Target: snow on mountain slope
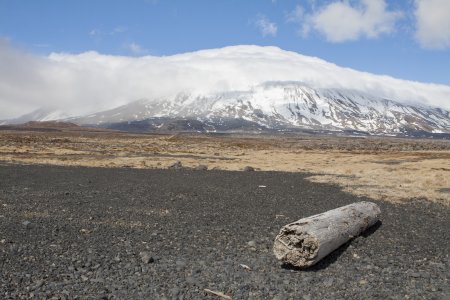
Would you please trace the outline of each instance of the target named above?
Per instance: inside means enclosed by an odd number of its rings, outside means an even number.
[[[239,119],[255,123],[265,128],[279,130],[289,128],[340,130],[354,130],[363,131],[375,134],[392,134],[399,133],[407,129],[420,130],[431,132],[450,132],[450,113],[444,110],[430,107],[407,105],[354,90],[336,89],[319,89],[297,82],[268,82],[256,86],[246,91],[239,91],[220,93],[181,93],[173,97],[165,97],[152,100],[141,100],[110,110],[79,118],[70,120],[80,124],[104,124],[143,120],[149,118],[194,119],[208,124],[213,127],[233,119]]]
[[[87,52],[78,54],[54,53],[48,56],[38,56],[23,54],[17,51],[0,51],[0,61],[9,61],[15,76],[7,72],[0,73],[0,118],[7,118],[42,107],[53,107],[62,111],[71,116],[86,115],[109,109],[141,99],[171,98],[183,92],[206,95],[249,90],[254,86],[271,81],[291,81],[302,82],[312,89],[342,89],[353,90],[376,97],[390,99],[406,104],[423,104],[450,110],[450,86],[409,81],[344,68],[318,58],[308,56],[274,47],[267,47],[242,45],[167,56],[154,56],[132,57],[105,55],[94,52]]]
[[[8,120],[2,121],[0,125],[7,124],[19,124],[26,123],[30,121],[51,121],[65,119],[69,117],[69,115],[62,110],[59,109],[41,108],[21,116],[17,118]]]
[[[151,56],[131,57],[104,55],[94,52],[75,54],[56,53],[46,57],[26,56],[26,66],[38,65],[38,69],[27,70],[23,77],[28,80],[13,81],[8,75],[0,80],[9,89],[0,89],[0,103],[3,115],[11,115],[8,111],[20,111],[27,107],[55,107],[50,111],[41,109],[8,122],[17,123],[35,120],[51,120],[60,119],[64,116],[89,116],[73,119],[80,124],[101,124],[134,121],[149,118],[193,119],[207,123],[210,129],[235,119],[250,122],[266,128],[278,130],[291,127],[298,128],[341,130],[346,129],[367,131],[373,133],[396,133],[406,129],[423,130],[429,132],[449,132],[450,90],[450,86],[415,82],[343,68],[315,57],[310,57],[275,47],[245,46],[232,46],[219,49],[213,49],[162,57]]]

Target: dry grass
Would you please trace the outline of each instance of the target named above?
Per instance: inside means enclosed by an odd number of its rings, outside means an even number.
[[[317,174],[309,177],[310,181],[340,184],[347,191],[358,195],[391,201],[407,201],[413,198],[422,197],[433,201],[450,204],[450,141],[411,140],[387,138],[371,138],[315,137],[303,136],[299,137],[249,136],[167,135],[137,135],[113,132],[74,132],[70,131],[52,132],[0,131],[0,161],[9,162],[74,166],[156,168],[166,168],[176,161],[181,161],[184,167],[194,167],[201,164],[208,165],[209,169],[215,168],[225,170],[241,170],[248,165],[260,170],[269,170],[293,172],[309,172]]]

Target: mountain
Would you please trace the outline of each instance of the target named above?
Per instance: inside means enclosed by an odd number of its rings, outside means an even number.
[[[2,116],[23,109],[25,104],[35,107],[39,104],[55,109],[41,109],[5,123],[22,123],[30,121],[64,120],[83,125],[92,125],[137,131],[174,131],[178,130],[201,131],[293,131],[300,130],[359,131],[372,134],[410,134],[414,132],[430,134],[449,133],[450,86],[437,84],[415,82],[344,68],[315,57],[311,57],[273,47],[248,46],[244,45],[212,49],[168,56],[124,57],[88,52],[78,54],[54,53],[45,58],[31,57],[40,66],[36,81],[3,83],[13,92],[4,93],[0,88],[0,101],[7,104],[2,111]]]
[[[42,122],[60,120],[65,119],[70,116],[62,110],[60,109],[40,108],[29,113],[23,115],[17,118],[1,121],[0,120],[0,125],[13,124],[20,124],[27,123],[33,121],[38,121]]]
[[[175,96],[148,100],[143,99],[120,107],[78,118],[69,119],[71,122],[134,131],[148,131],[160,129],[175,130],[214,131],[239,130],[263,130],[280,131],[302,129],[340,131],[358,131],[373,134],[400,134],[414,131],[434,133],[450,133],[450,112],[437,108],[404,104],[391,100],[348,89],[318,89],[299,82],[266,82],[248,90],[222,93],[180,93]]]

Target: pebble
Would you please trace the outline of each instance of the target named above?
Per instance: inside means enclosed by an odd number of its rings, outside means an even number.
[[[43,286],[44,282],[44,280],[38,280],[32,288],[34,290],[39,288]]]
[[[253,241],[250,241],[246,244],[250,247],[256,247],[256,242],[252,240]]]
[[[448,209],[435,203],[426,205],[419,200],[409,201],[401,205],[379,202],[383,212],[383,225],[371,234],[351,242],[348,248],[343,247],[312,268],[303,270],[282,266],[272,254],[273,241],[280,228],[291,220],[315,214],[362,199],[343,193],[336,187],[304,181],[305,174],[265,172],[198,172],[188,169],[184,171],[47,167],[19,166],[0,167],[1,189],[6,190],[12,185],[29,185],[30,181],[36,181],[31,195],[0,194],[4,200],[16,204],[1,211],[9,218],[0,218],[0,299],[27,299],[32,292],[35,299],[51,299],[55,295],[62,299],[72,299],[75,295],[81,299],[200,299],[217,297],[203,294],[205,288],[223,293],[237,299],[376,299],[403,298],[406,294],[412,299],[445,299],[449,289],[448,227],[450,218]],[[28,220],[46,230],[23,231],[21,216],[8,210],[25,211],[30,207],[38,213],[47,212],[53,217]],[[90,228],[91,234],[80,234],[79,228]],[[86,187],[86,178],[97,178],[95,182]],[[262,183],[271,187],[265,190],[254,188]],[[40,186],[38,177],[53,184]],[[440,247],[431,247],[433,239],[440,242]],[[70,197],[56,197],[70,190]],[[184,195],[176,201],[169,200],[175,195]],[[244,269],[240,264],[248,265],[252,270]],[[53,228],[58,228],[57,235],[52,235]],[[167,209],[171,214],[158,214]],[[20,175],[21,181],[10,179]],[[275,214],[286,217],[274,218]]]
[[[208,170],[208,166],[206,165],[199,165],[195,167],[195,170],[200,171],[204,171]]]
[[[143,251],[145,252],[140,252],[139,254],[143,263],[145,264],[152,263],[155,261],[153,257],[147,252]]]
[[[173,169],[178,170],[183,168],[183,166],[181,162],[182,161],[178,161],[168,167],[169,169]]]
[[[333,278],[327,278],[329,279],[325,279],[323,283],[324,286],[326,287],[330,287],[332,286],[334,281]]]
[[[181,260],[177,260],[176,263],[177,266],[183,267],[187,264],[185,262]]]
[[[302,281],[307,284],[311,282],[313,279],[312,277],[306,276],[307,277],[303,277]]]

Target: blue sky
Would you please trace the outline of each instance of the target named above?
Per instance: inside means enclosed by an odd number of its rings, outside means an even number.
[[[444,32],[440,42],[422,42],[418,36],[418,24],[417,9],[421,1],[430,1],[436,7],[447,5],[450,12],[449,0],[402,0],[398,1],[370,0],[339,1],[251,0],[189,0],[137,0],[133,1],[117,0],[73,0],[61,1],[55,0],[25,1],[0,0],[0,37],[8,39],[13,46],[37,54],[44,55],[54,52],[78,53],[93,50],[103,54],[120,55],[167,55],[204,49],[243,44],[272,45],[307,55],[316,56],[339,65],[378,74],[385,74],[404,79],[438,83],[450,85],[450,22],[431,25],[427,30],[432,31],[434,26]],[[335,21],[340,24],[349,18],[335,14],[337,21],[323,13],[328,9],[333,16],[332,4],[337,11],[360,12],[362,19],[348,20],[357,24],[348,24],[353,28],[362,27],[360,32],[343,33],[336,37],[332,32]],[[385,5],[382,12],[370,8],[368,3]],[[379,20],[370,21],[371,17]]]

